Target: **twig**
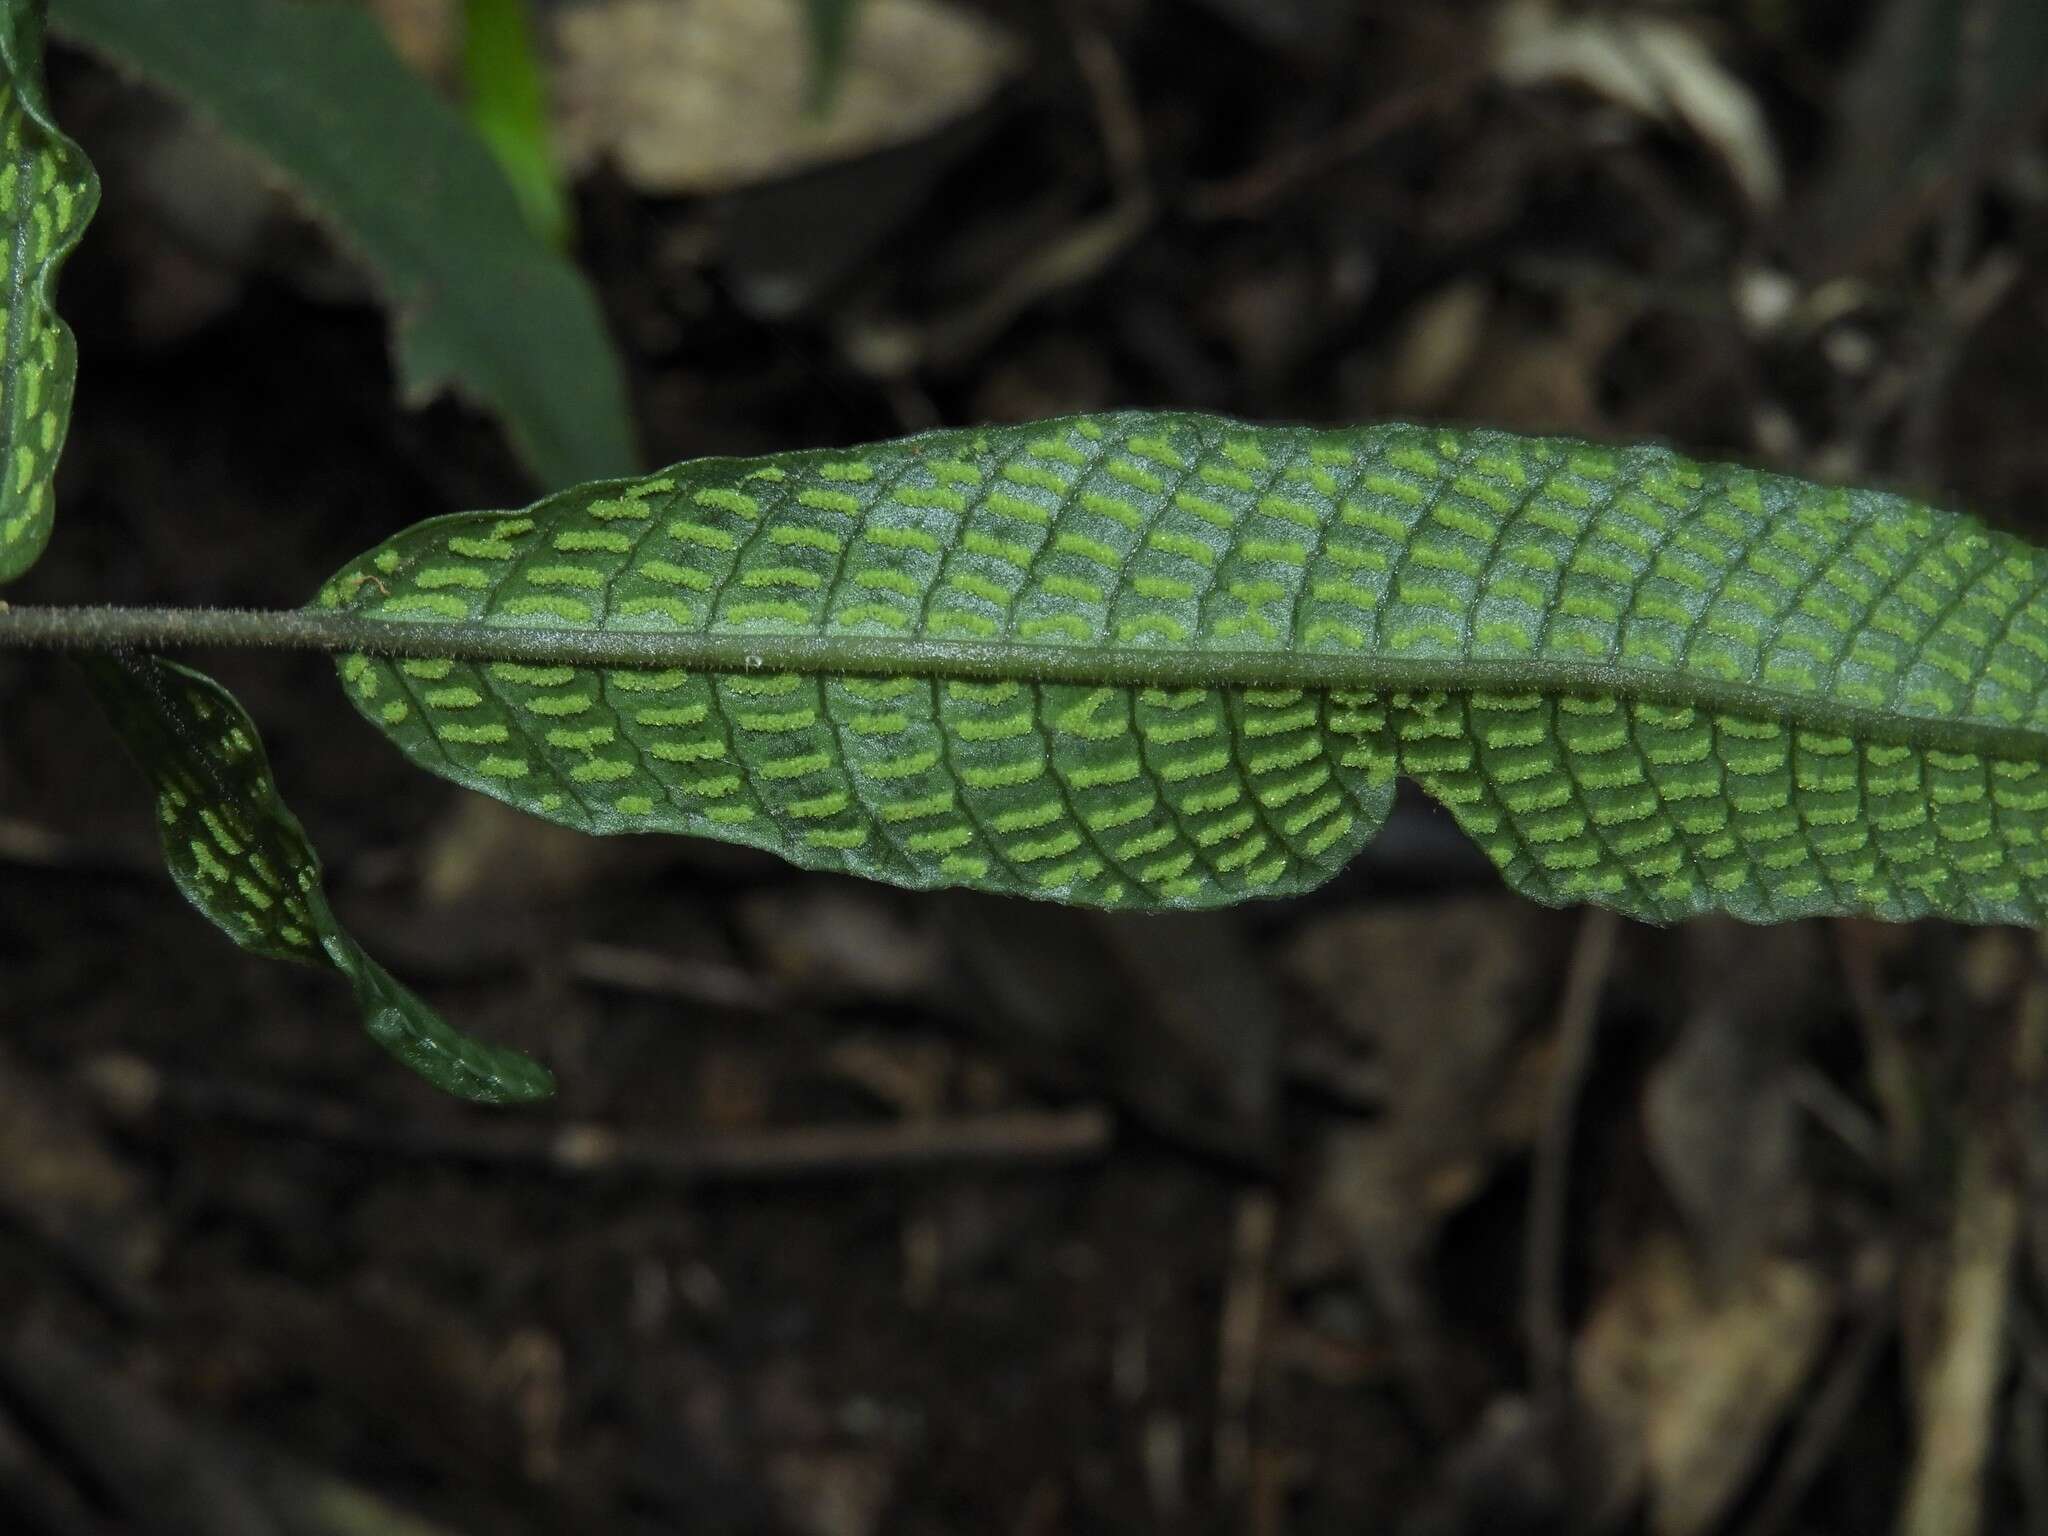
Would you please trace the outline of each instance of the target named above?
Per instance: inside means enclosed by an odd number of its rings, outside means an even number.
[[[1935,232],[1933,271],[1930,276],[1932,311],[1925,326],[1925,346],[1903,422],[1904,459],[1914,483],[1930,483],[1936,463],[1936,439],[1941,422],[1941,412],[1966,338],[1959,302],[1977,223],[1976,184],[1969,182],[1943,213]],[[1957,12],[1962,26],[1955,72],[1956,101],[1963,103],[1965,124],[1972,114],[1970,107],[1984,99],[1997,0],[1966,0]]]
[[[1028,251],[991,283],[983,296],[938,319],[927,328],[920,362],[927,367],[948,367],[977,352],[1026,311],[1049,297],[1089,282],[1120,259],[1152,225],[1154,212],[1149,195],[1118,201],[1099,214],[1081,220]]]
[[[2013,1420],[2007,1439],[2007,1463],[2018,1486],[2025,1530],[2031,1536],[2048,1536],[2048,1462],[2044,1462],[2039,1449],[2048,1442],[2048,1332],[2035,1311],[2023,1298],[2012,1307],[2009,1316],[2019,1368],[2012,1408]]]
[[[1592,909],[1581,921],[1556,1017],[1556,1060],[1537,1144],[1525,1250],[1525,1322],[1533,1396],[1539,1404],[1555,1409],[1568,1395],[1569,1338],[1564,1308],[1562,1271],[1570,1157],[1578,1104],[1597,1032],[1598,1004],[1611,970],[1620,920],[1603,909]]]
[[[20,1405],[58,1460],[82,1473],[100,1499],[120,1512],[119,1526],[74,1516],[73,1503],[58,1490],[29,1512],[31,1527],[54,1536],[108,1536],[113,1531],[176,1531],[188,1536],[452,1536],[447,1530],[389,1505],[367,1490],[231,1436],[215,1426],[187,1418],[143,1387],[39,1322],[29,1322],[0,1342],[0,1392]],[[10,1493],[11,1453],[5,1420],[0,1420],[0,1497]]]
[[[1294,1491],[1309,1479],[1315,1464],[1314,1457],[1300,1451],[1263,1449],[1255,1456],[1247,1524],[1248,1536],[1284,1536],[1287,1506]]]
[[[2025,1532],[2030,1536],[2048,1536],[2048,1468],[2038,1450],[2048,1439],[2048,1409],[2038,1388],[2030,1383],[2022,1386],[2014,1401],[2012,1430],[2008,1450],[2008,1463],[2019,1486]]]
[[[113,1374],[43,1324],[30,1321],[0,1343],[0,1387],[63,1452],[83,1465],[108,1499],[130,1519],[147,1518],[154,1529],[189,1532],[194,1536],[281,1536],[282,1528],[264,1507],[231,1452],[208,1437],[196,1434],[160,1402]]]
[[[1973,1132],[1965,1149],[1952,1242],[1954,1259],[1944,1300],[1944,1315],[1921,1404],[1916,1451],[1899,1528],[1902,1536],[1969,1536],[1981,1527],[1983,1474],[1989,1450],[1998,1383],[2004,1360],[2005,1316],[2020,1223],[2019,1195],[1997,1165],[2002,1154]]]
[[[1789,1525],[1864,1398],[1865,1387],[1896,1327],[1897,1256],[1887,1249],[1873,1249],[1860,1257],[1854,1288],[1859,1317],[1853,1332],[1811,1401],[1756,1513],[1740,1529],[1739,1536],[1776,1536]]]
[[[932,321],[924,329],[918,349],[918,366],[943,368],[975,353],[1023,313],[1053,295],[1084,284],[1115,263],[1145,234],[1155,220],[1156,204],[1148,176],[1141,123],[1121,61],[1101,31],[1069,15],[1067,24],[1077,66],[1090,93],[1114,199],[1108,208],[1076,222],[1029,249],[988,284],[982,296]]]
[[[2033,1111],[2044,1046],[2048,1046],[2048,980],[2039,953],[2010,1030],[2010,1072],[1970,1118],[1961,1151],[1954,1224],[1949,1241],[1950,1268],[1937,1337],[1919,1403],[1915,1458],[1908,1480],[1899,1530],[1902,1536],[1969,1536],[1981,1527],[1984,1475],[1992,1441],[1999,1384],[2006,1364],[2007,1316],[2022,1223],[2019,1150]]]
[[[1818,1069],[1806,1065],[1791,1073],[1787,1084],[1793,1101],[1856,1157],[1876,1171],[1889,1173],[1892,1153],[1881,1128],[1865,1109]]]
[[[1149,205],[1150,193],[1146,175],[1147,156],[1143,127],[1123,64],[1105,34],[1066,6],[1063,14],[1077,65],[1088,88],[1111,179],[1119,202]]]
[[[162,1077],[124,1061],[102,1064],[93,1075],[109,1107],[132,1116],[156,1110],[238,1124],[248,1130],[411,1159],[446,1160],[540,1171],[567,1177],[644,1177],[683,1183],[756,1183],[845,1178],[972,1166],[1057,1166],[1101,1157],[1111,1146],[1115,1124],[1108,1110],[1093,1106],[1050,1112],[1015,1112],[879,1124],[832,1125],[680,1138],[625,1132],[589,1122],[556,1123],[477,1118],[438,1123],[398,1122],[326,1101],[288,1095],[251,1085]]]
[[[1832,925],[1848,997],[1860,1030],[1871,1090],[1881,1112],[1887,1139],[1890,1170],[1894,1181],[1905,1182],[1919,1165],[1923,1135],[1915,1066],[1886,1005],[1879,966],[1879,957],[1872,926],[1859,920],[1843,920]]]
[[[13,1229],[39,1245],[96,1305],[121,1322],[135,1324],[153,1320],[160,1308],[156,1298],[127,1265],[112,1234],[87,1221],[67,1219],[70,1213],[49,1208],[24,1197],[20,1191],[0,1186],[0,1233]]]
[[[652,952],[596,943],[580,943],[573,947],[568,958],[569,974],[579,982],[620,991],[674,998],[739,1013],[780,1013],[786,1005],[776,988],[738,966],[707,960],[685,960]]]
[[[1169,1527],[1178,1522],[1186,1503],[1185,1479],[1186,1443],[1185,1424],[1179,1415],[1165,1409],[1155,1409],[1145,1417],[1140,1437],[1140,1456],[1151,1506],[1160,1523]]]
[[[61,867],[75,862],[74,846],[69,839],[49,829],[16,818],[0,817],[0,863],[36,866]]]
[[[115,1526],[89,1510],[81,1496],[42,1455],[6,1412],[0,1409],[0,1504],[13,1518],[41,1536],[115,1536]]]
[[[1244,1486],[1250,1469],[1251,1441],[1248,1419],[1257,1376],[1258,1349],[1266,1304],[1267,1277],[1277,1224],[1277,1206],[1272,1194],[1262,1191],[1244,1195],[1237,1208],[1228,1281],[1219,1327],[1215,1479],[1219,1494],[1232,1495]]]
[[[1377,100],[1323,137],[1305,140],[1231,178],[1199,187],[1188,200],[1187,211],[1197,220],[1212,221],[1258,218],[1296,187],[1332,172],[1398,133],[1444,114],[1466,99],[1490,73],[1490,64],[1475,64],[1441,78]]]

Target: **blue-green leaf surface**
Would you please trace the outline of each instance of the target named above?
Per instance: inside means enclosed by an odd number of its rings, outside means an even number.
[[[157,658],[120,654],[84,663],[93,690],[153,787],[163,851],[174,881],[190,903],[245,949],[273,958],[331,966],[350,979],[366,1029],[390,1052],[437,1086],[473,1101],[504,1104],[534,1101],[554,1092],[548,1070],[516,1051],[487,1045],[459,1034],[369,956],[334,916],[325,898],[317,854],[277,791],[255,725],[231,694],[205,675]]]
[[[863,449],[700,461],[554,496],[519,514],[471,513],[420,524],[349,565],[319,602],[403,626],[413,659],[346,658],[341,673],[356,705],[418,764],[549,819],[594,832],[676,830],[768,847],[803,865],[923,887],[953,885],[1116,907],[1198,907],[1307,890],[1335,873],[1378,829],[1405,774],[1444,804],[1519,890],[1544,903],[1594,900],[1653,921],[1721,911],[1760,921],[1826,913],[2040,923],[2048,906],[2048,555],[1972,520],[1876,492],[1832,489],[1663,451],[1397,425],[1344,430],[1256,427],[1196,415],[1131,413],[927,435]],[[431,655],[436,633],[464,635],[464,660]]]
[[[55,291],[60,268],[79,240],[98,203],[98,179],[83,152],[56,125],[42,83],[45,0],[7,0],[0,8],[0,239],[4,239],[6,296],[0,316],[0,583],[18,578],[39,557],[50,535],[54,509],[52,482],[68,424],[76,373],[76,349],[72,333],[56,312]]]
[[[358,5],[292,0],[57,0],[52,19],[65,32],[184,98],[239,142],[277,165],[374,270],[393,310],[396,358],[406,396],[417,403],[452,385],[502,418],[515,447],[544,484],[558,485],[633,469],[635,460],[621,370],[588,284],[532,229],[500,167],[455,110],[398,61],[372,18]]]

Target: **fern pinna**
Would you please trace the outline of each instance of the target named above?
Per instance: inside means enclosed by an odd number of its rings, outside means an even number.
[[[394,656],[349,655],[341,671],[356,704],[420,766],[586,832],[680,831],[766,846],[801,864],[922,887],[950,884],[1113,907],[1198,907],[1310,889],[1340,868],[1381,826],[1402,773],[1445,804],[1520,892],[1547,903],[1594,900],[1654,921],[1719,910],[1762,922],[1820,913],[2039,922],[2048,903],[2047,558],[2015,539],[1897,497],[1689,461],[1668,451],[1414,427],[1256,428],[1193,414],[1127,413],[920,436],[871,448],[688,463],[646,479],[569,490],[518,514],[466,514],[418,524],[350,565],[321,592],[319,607],[389,622]],[[437,655],[439,628],[464,644]]]

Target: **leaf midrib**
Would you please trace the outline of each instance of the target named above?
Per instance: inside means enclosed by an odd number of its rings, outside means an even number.
[[[1094,647],[1006,642],[775,633],[695,634],[670,631],[580,631],[491,624],[454,625],[362,619],[365,651],[405,657],[588,667],[920,677],[980,682],[1009,681],[1094,687],[1237,687],[1401,693],[1469,693],[1611,696],[1657,705],[1745,716],[1862,740],[2031,761],[2048,761],[2048,730],[1984,720],[1907,714],[1754,683],[1623,664],[1550,658],[1506,659],[1391,657],[1355,654]]]
[[[1860,740],[2048,763],[2048,729],[1973,718],[1919,716],[1756,683],[1592,660],[1392,657],[1345,653],[1108,647],[851,635],[562,629],[491,622],[447,623],[378,618],[314,607],[294,610],[0,607],[0,648],[157,649],[223,645],[428,659],[727,673],[784,672],[815,676],[914,676],[939,680],[1008,681],[1101,687],[1236,687],[1404,693],[1484,693],[1601,696],[1743,716]]]

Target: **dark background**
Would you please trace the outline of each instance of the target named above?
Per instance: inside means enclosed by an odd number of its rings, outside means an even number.
[[[548,1059],[563,1095],[545,1110],[487,1115],[436,1097],[363,1040],[335,979],[240,956],[184,906],[159,867],[141,785],[61,664],[0,658],[0,1528],[37,1532],[1238,1533],[2048,1531],[2048,1210],[2038,1094],[2048,988],[2020,934],[1846,924],[1648,929],[1513,900],[1439,812],[1407,800],[1374,853],[1314,897],[1206,917],[1136,919],[871,888],[687,840],[584,842],[414,773],[347,708],[320,658],[202,657],[252,708],[349,925],[451,1018]],[[1151,403],[1329,423],[1406,415],[1675,444],[1829,479],[1896,485],[2026,531],[2048,505],[2048,37],[2033,0],[1782,0],[1526,7],[1537,32],[1604,46],[1608,72],[1502,68],[1507,5],[1484,0],[1014,0],[969,8],[1015,39],[1017,68],[970,116],[874,157],[752,186],[666,191],[606,162],[578,178],[579,248],[626,359],[648,461],[859,441],[942,424]],[[395,403],[380,309],[343,254],[173,107],[60,52],[56,102],[105,175],[105,207],[63,285],[82,366],[55,541],[18,601],[293,605],[350,556],[419,517],[533,495],[491,424],[455,402]],[[430,69],[436,8],[389,4]]]

